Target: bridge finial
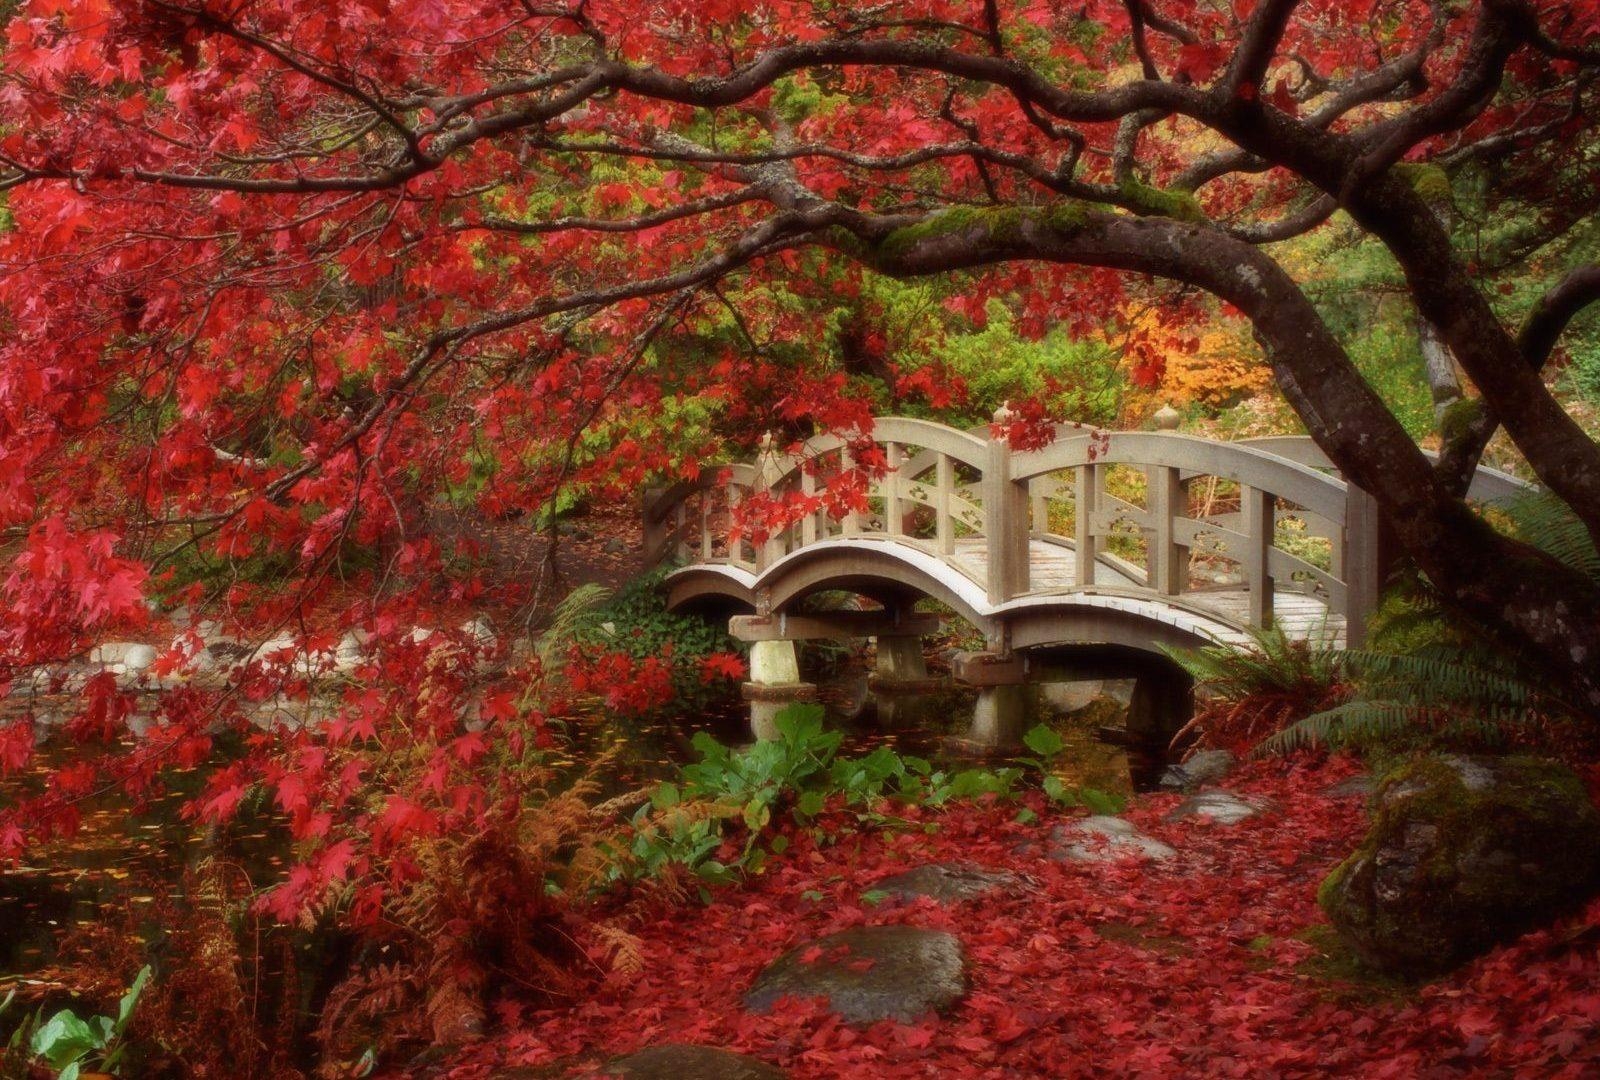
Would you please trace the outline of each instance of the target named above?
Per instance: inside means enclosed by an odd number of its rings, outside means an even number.
[[[1005,425],[1010,423],[1015,417],[1015,412],[1010,408],[1009,400],[1004,400],[994,412],[992,416],[993,423],[1000,425]]]
[[[1174,431],[1178,429],[1182,419],[1181,414],[1168,402],[1155,412],[1152,418],[1157,430],[1164,431]]]

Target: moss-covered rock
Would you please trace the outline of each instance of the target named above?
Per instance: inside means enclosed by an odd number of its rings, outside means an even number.
[[[1580,903],[1600,886],[1600,816],[1579,779],[1563,765],[1533,758],[1438,756],[1414,759],[1382,778],[1373,796],[1373,826],[1361,846],[1323,881],[1318,900],[1342,938],[1367,962],[1381,971],[1413,977],[1437,974]]]

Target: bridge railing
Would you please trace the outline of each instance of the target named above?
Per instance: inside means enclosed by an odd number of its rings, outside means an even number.
[[[1325,612],[1344,616],[1352,644],[1375,607],[1383,576],[1376,501],[1342,480],[1310,440],[1280,438],[1231,444],[1170,432],[1108,432],[1065,424],[1044,448],[1020,453],[982,429],[970,433],[916,418],[877,418],[870,436],[849,441],[831,433],[808,440],[792,453],[781,453],[767,440],[754,463],[715,468],[698,480],[647,493],[644,518],[647,558],[730,565],[756,575],[786,555],[822,541],[843,538],[895,540],[934,554],[984,588],[992,605],[1027,594],[1054,590],[1133,591],[1178,600],[1187,593],[1231,594],[1240,625],[1265,626],[1274,620],[1275,595],[1298,592],[1316,596]],[[1483,469],[1472,494],[1492,498],[1520,488],[1514,478]],[[1057,563],[1074,567],[1066,582],[1043,560],[1036,575],[1033,547],[1049,543],[1072,552]],[[759,520],[784,511],[777,529]]]
[[[1098,432],[1064,439],[1039,450],[1012,456],[1010,481],[1029,499],[1028,525],[1031,538],[1074,548],[1077,589],[1095,589],[1103,565],[1159,596],[1172,598],[1211,587],[1190,579],[1195,557],[1237,565],[1244,604],[1240,621],[1253,626],[1267,626],[1274,617],[1274,594],[1286,590],[1315,594],[1330,613],[1350,615],[1354,591],[1357,611],[1370,583],[1349,580],[1351,548],[1362,545],[1363,516],[1350,513],[1350,492],[1343,480],[1251,447],[1172,433]],[[1051,508],[1064,499],[1072,500],[1071,534],[1059,530]],[[1326,541],[1325,559],[1307,558],[1319,538]],[[1297,551],[1282,545],[1295,536]],[[1122,483],[1107,484],[1117,472]]]
[[[759,487],[775,502],[812,507],[767,543],[763,565],[819,540],[843,537],[894,539],[919,546],[944,557],[954,555],[958,542],[985,537],[994,526],[984,479],[994,450],[989,439],[925,420],[893,417],[876,420],[869,440],[848,441],[831,434],[808,439],[795,454],[766,456],[758,464]],[[854,473],[859,498],[847,501],[841,514],[831,513],[819,495],[819,478]]]
[[[757,469],[750,464],[733,464],[708,468],[700,477],[646,492],[643,507],[645,563],[651,566],[671,556],[682,563],[729,564],[754,572],[760,557],[746,537],[734,538],[732,526],[741,506],[756,490]]]

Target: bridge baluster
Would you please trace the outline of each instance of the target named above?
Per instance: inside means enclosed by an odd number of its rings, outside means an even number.
[[[988,443],[988,456],[983,478],[984,506],[984,530],[988,555],[987,568],[987,589],[989,601],[997,604],[1028,591],[1030,584],[1029,513],[1027,484],[1014,482],[1011,477],[1011,448],[1005,440],[991,438]],[[994,414],[996,424],[1003,424],[1010,419],[1009,409],[1004,405]]]
[[[861,516],[855,509],[851,508],[844,515],[841,523],[843,536],[855,536],[861,534]],[[841,467],[841,472],[847,473],[855,467],[854,455],[847,444],[840,449]]]
[[[1101,470],[1097,463],[1089,463],[1075,467],[1075,527],[1074,531],[1077,583],[1080,588],[1094,585],[1094,570],[1098,555],[1093,519],[1098,508]]]
[[[681,499],[677,504],[674,511],[675,523],[674,531],[675,539],[675,552],[677,560],[681,562],[687,562],[689,557],[689,547],[686,529],[687,521],[687,502]]]
[[[949,455],[940,452],[936,460],[936,525],[938,550],[941,555],[951,555],[954,551],[954,521],[952,517],[952,501],[955,478],[953,463]]]
[[[709,489],[701,492],[700,501],[700,525],[701,533],[700,544],[702,561],[709,562],[713,560],[714,550],[710,520],[711,502]]]
[[[1156,526],[1150,542],[1149,563],[1149,582],[1160,594],[1172,596],[1182,592],[1187,569],[1184,549],[1177,542],[1175,518],[1187,516],[1187,504],[1178,469],[1164,466],[1147,469],[1148,508]]]
[[[885,447],[887,470],[883,483],[884,499],[884,532],[892,537],[903,534],[902,480],[899,472],[902,462],[902,446],[896,442],[886,442]]]
[[[729,528],[727,558],[730,563],[737,564],[744,561],[743,556],[745,540],[741,535],[736,541],[732,536],[732,525],[737,508],[740,504],[739,490],[730,482],[724,489],[726,509]]]
[[[816,542],[818,538],[818,511],[808,511],[801,520],[800,543],[802,547]],[[808,499],[816,494],[816,483],[814,474],[802,464],[800,479],[801,493]]]
[[[1273,613],[1274,583],[1270,575],[1270,554],[1275,540],[1275,497],[1268,491],[1241,485],[1243,531],[1247,541],[1243,562],[1243,572],[1248,590],[1247,622],[1253,627],[1264,628],[1270,625]]]

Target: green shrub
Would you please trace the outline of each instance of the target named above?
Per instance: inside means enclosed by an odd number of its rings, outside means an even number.
[[[708,883],[726,883],[761,868],[770,853],[782,853],[788,842],[774,827],[788,820],[807,826],[827,809],[854,809],[858,823],[894,823],[893,804],[939,807],[957,800],[989,796],[1013,798],[1026,777],[1039,777],[1045,794],[1063,806],[1085,805],[1098,812],[1117,812],[1118,801],[1098,791],[1071,788],[1049,772],[1050,760],[1064,748],[1059,736],[1042,726],[1028,733],[1025,744],[1037,755],[998,769],[942,769],[924,759],[881,747],[861,756],[838,756],[842,734],[824,730],[824,710],[816,704],[795,704],[781,711],[775,719],[778,737],[741,748],[728,747],[702,732],[693,739],[701,760],[683,768],[678,781],[660,784],[632,817],[630,842],[613,848],[613,878],[650,878],[681,867]],[[731,859],[717,857],[729,839],[729,827],[744,829],[743,843]]]
[[[746,647],[729,636],[723,628],[700,617],[669,612],[662,582],[668,570],[661,568],[631,580],[611,596],[569,615],[563,636],[581,649],[621,652],[637,660],[666,657],[671,663],[674,699],[667,707],[678,710],[701,709],[728,695],[734,687],[729,680],[706,681],[701,661],[715,653],[744,652]]]

